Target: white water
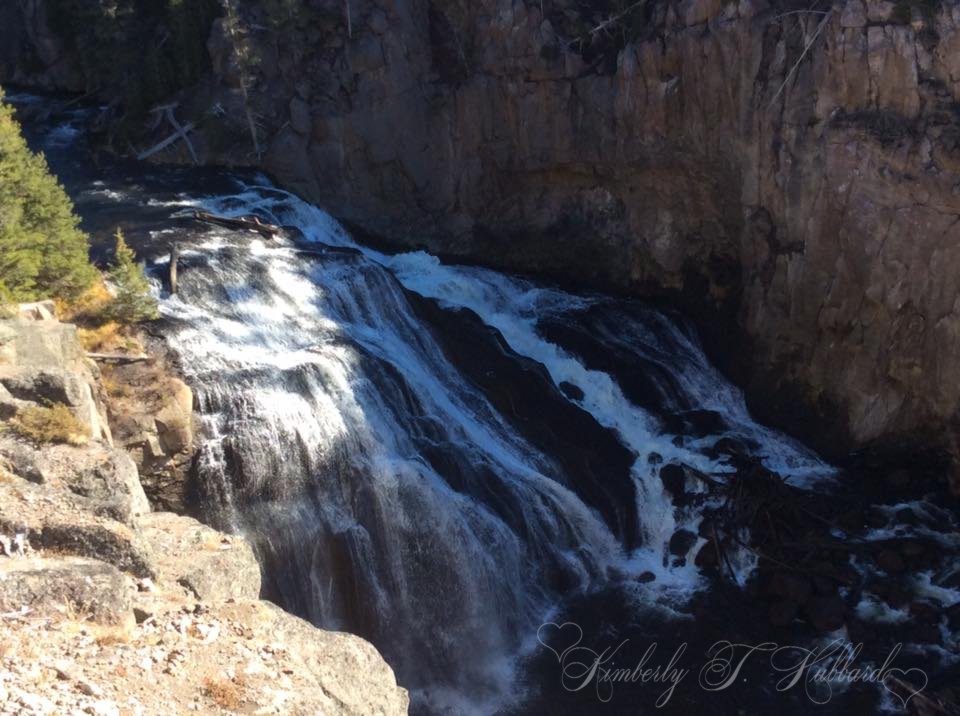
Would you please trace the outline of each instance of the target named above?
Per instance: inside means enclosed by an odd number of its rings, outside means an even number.
[[[512,661],[545,615],[564,595],[603,584],[611,567],[628,578],[650,570],[657,580],[639,590],[646,600],[681,604],[700,584],[693,563],[673,567],[665,554],[666,543],[679,526],[696,530],[697,514],[674,509],[650,460],[655,455],[720,477],[732,468],[701,454],[718,436],[683,441],[661,432],[658,419],[629,401],[613,376],[586,367],[578,358],[542,337],[536,324],[546,316],[561,321],[598,301],[481,269],[449,266],[422,252],[390,256],[359,246],[324,212],[270,186],[245,186],[237,195],[182,202],[229,215],[257,212],[278,223],[296,226],[315,245],[345,249],[307,258],[288,242],[240,241],[213,230],[205,244],[185,250],[180,296],[163,300],[161,311],[178,325],[169,338],[197,392],[204,425],[200,475],[209,500],[219,506],[224,523],[251,534],[273,573],[267,576],[286,604],[321,625],[357,631],[374,639],[406,681],[437,708],[489,710],[502,698],[515,698]],[[635,458],[629,476],[610,476],[632,482],[638,523],[640,548],[628,552],[605,519],[565,483],[560,465],[523,439],[449,359],[408,303],[403,288],[439,301],[442,306],[469,309],[498,331],[512,351],[542,364],[554,383],[569,382],[584,392],[572,401],[617,435]],[[670,371],[681,404],[718,411],[731,428],[724,434],[753,441],[756,455],[770,468],[798,480],[831,472],[798,444],[751,421],[740,393],[711,367],[696,342],[664,316],[649,311],[602,339],[618,350],[632,350]],[[743,554],[741,580],[754,566]]]

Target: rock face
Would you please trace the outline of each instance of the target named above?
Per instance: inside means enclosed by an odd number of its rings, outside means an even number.
[[[108,386],[107,397],[108,412],[116,444],[127,449],[139,468],[140,480],[152,504],[161,509],[182,513],[186,510],[186,492],[187,476],[193,456],[193,397],[191,389],[171,372],[157,350],[154,359],[148,362],[103,367],[104,382]]]
[[[811,414],[809,436],[826,449],[842,450],[893,435],[934,434],[955,443],[960,397],[960,367],[954,359],[960,340],[960,205],[954,179],[959,159],[956,105],[960,97],[960,6],[938,0],[840,1],[814,14],[790,0],[653,0],[616,21],[602,5],[560,0],[352,0],[349,32],[340,0],[317,0],[273,23],[266,2],[243,3],[240,39],[261,62],[255,67],[240,68],[222,22],[215,22],[209,42],[212,72],[195,91],[181,94],[182,121],[201,118],[215,102],[226,110],[223,128],[197,132],[195,144],[210,162],[246,161],[250,148],[242,119],[245,115],[242,82],[263,130],[264,164],[278,179],[357,227],[389,240],[513,269],[531,270],[634,294],[676,294],[701,315],[726,315],[739,330],[737,352],[755,407],[771,418]]]
[[[155,560],[162,579],[174,582],[186,588],[198,599],[209,601],[223,601],[231,599],[256,599],[260,593],[261,582],[259,565],[249,543],[245,540],[232,537],[207,527],[190,518],[170,513],[152,513],[141,518],[140,525],[148,542],[155,548]]]
[[[31,404],[63,403],[68,406],[78,419],[89,426],[92,438],[112,445],[112,438],[98,386],[99,370],[86,356],[78,339],[75,326],[52,320],[17,319],[13,320],[0,320],[0,418],[10,418],[19,407]]]
[[[58,557],[46,558],[28,557],[23,559],[0,559],[0,610],[5,612],[27,608],[32,613],[54,615],[70,612],[82,614],[99,624],[131,625],[133,621],[131,600],[122,572],[104,562],[74,557]]]

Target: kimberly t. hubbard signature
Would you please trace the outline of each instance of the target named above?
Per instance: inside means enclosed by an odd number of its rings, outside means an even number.
[[[858,665],[863,647],[843,640],[835,640],[819,646],[806,647],[768,642],[753,645],[722,641],[715,643],[706,652],[706,660],[697,671],[697,682],[700,688],[712,692],[725,690],[734,685],[749,659],[766,658],[776,678],[776,690],[782,692],[801,687],[809,699],[817,705],[831,701],[835,690],[857,682],[878,684],[891,693],[905,708],[909,701],[924,690],[928,683],[928,675],[919,668],[900,669],[894,664],[903,646],[896,644],[880,665]],[[539,642],[556,656],[561,669],[562,686],[570,692],[593,690],[600,701],[609,702],[613,697],[616,684],[639,683],[663,686],[655,703],[658,708],[665,706],[693,670],[680,666],[688,644],[680,644],[666,660],[657,658],[658,643],[652,642],[636,662],[626,666],[617,660],[628,639],[597,651],[582,645],[583,630],[574,622],[559,624],[549,622],[542,625],[537,634]]]

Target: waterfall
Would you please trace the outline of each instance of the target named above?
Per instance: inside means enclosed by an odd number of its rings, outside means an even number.
[[[679,604],[700,584],[693,564],[675,564],[666,558],[665,544],[681,525],[696,530],[696,514],[674,510],[657,474],[660,463],[680,463],[716,476],[732,469],[709,451],[719,435],[687,436],[670,431],[662,416],[709,410],[720,417],[722,434],[738,439],[771,468],[800,479],[830,471],[799,444],[751,422],[740,393],[710,366],[688,327],[644,306],[588,295],[576,295],[484,269],[446,265],[424,252],[387,255],[359,245],[323,211],[268,185],[245,184],[233,195],[182,199],[185,210],[197,207],[224,214],[254,214],[300,230],[299,240],[263,241],[213,229],[184,248],[179,295],[165,296],[160,309],[172,326],[168,337],[198,398],[202,440],[196,470],[196,490],[223,525],[250,536],[264,565],[266,595],[320,626],[357,632],[375,642],[415,694],[438,709],[489,711],[512,690],[513,661],[531,644],[538,625],[564,595],[595,588],[616,575],[637,590],[639,600]],[[543,403],[541,415],[510,409],[511,396],[525,391]],[[627,385],[619,363],[646,376],[643,384]],[[657,579],[641,586],[630,579],[649,570]]]

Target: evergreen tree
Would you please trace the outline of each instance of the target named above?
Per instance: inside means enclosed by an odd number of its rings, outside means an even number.
[[[44,157],[30,151],[13,116],[12,108],[3,103],[3,93],[0,89],[0,285],[14,301],[26,301],[49,297],[74,298],[90,285],[97,273],[89,262],[87,237],[80,229],[70,199],[49,171]]]
[[[157,302],[150,292],[149,282],[142,267],[135,260],[135,254],[126,243],[122,231],[118,228],[115,234],[115,255],[108,275],[116,290],[116,295],[108,309],[111,318],[121,323],[129,324],[152,320],[158,317]]]

